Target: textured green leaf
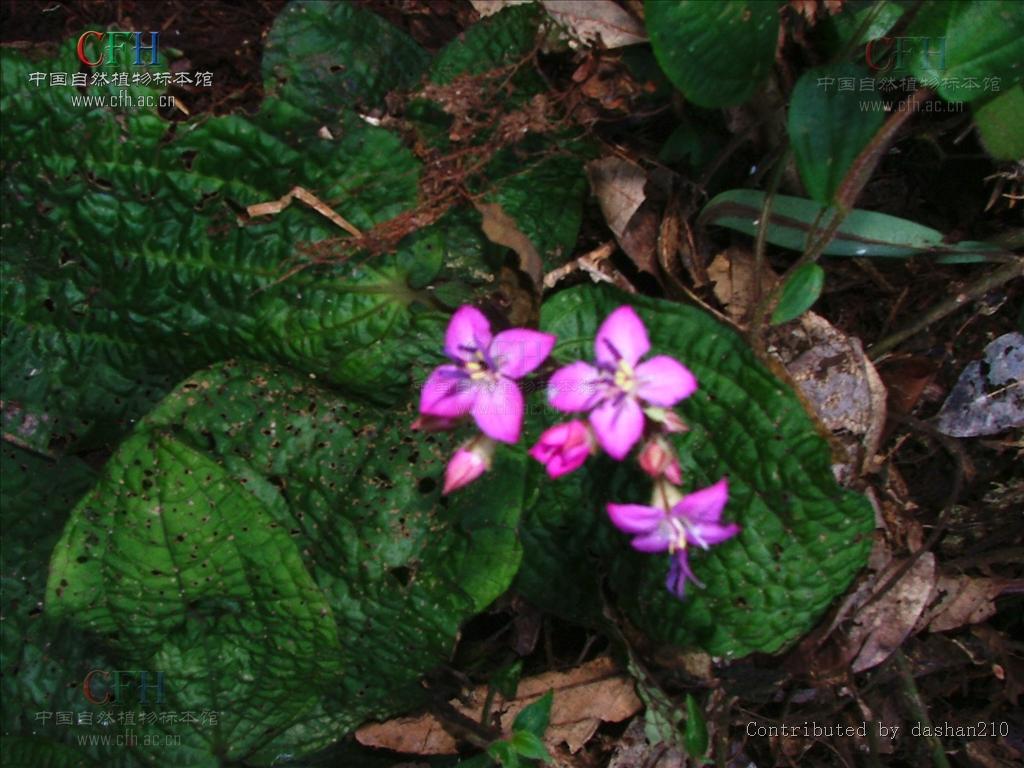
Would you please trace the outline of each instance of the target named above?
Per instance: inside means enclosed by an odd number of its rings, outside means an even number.
[[[686,721],[684,737],[684,743],[687,754],[692,757],[702,757],[707,751],[709,743],[708,731],[703,709],[697,699],[691,693],[686,694]]]
[[[798,169],[809,196],[822,204],[830,203],[854,160],[884,122],[885,113],[881,108],[883,101],[879,93],[856,90],[838,90],[837,83],[847,80],[859,85],[861,79],[870,77],[867,70],[854,64],[841,64],[836,66],[814,68],[803,72],[793,91],[788,112],[788,131]],[[832,85],[827,88],[820,86],[822,77],[832,81]]]
[[[29,768],[89,765],[92,758],[101,758],[102,765],[123,766],[126,751],[94,747],[85,752],[76,749],[73,734],[97,734],[101,727],[57,725],[55,712],[76,712],[92,709],[81,694],[81,684],[89,670],[112,668],[94,641],[42,611],[50,553],[75,502],[88,490],[96,476],[83,462],[67,457],[55,462],[5,443],[0,453],[0,518],[2,522],[0,588],[3,598],[2,645],[0,649],[0,685],[3,701],[1,750],[2,764]]]
[[[771,0],[744,0],[740,2],[716,3],[699,0],[645,0],[645,22],[654,52],[664,72],[688,100],[705,107],[719,107],[741,103],[751,95],[773,64],[779,29],[779,3]]]
[[[801,267],[788,278],[782,287],[780,299],[772,316],[772,324],[781,324],[799,317],[813,305],[821,294],[824,285],[825,275],[824,271],[818,264],[810,263]]]
[[[518,62],[533,49],[538,37],[538,30],[543,14],[538,3],[507,7],[498,13],[488,17],[473,25],[438,53],[430,67],[430,80],[439,85],[449,84],[457,77],[463,75],[478,75]]]
[[[772,377],[737,334],[695,308],[625,295],[611,289],[589,287],[561,292],[542,307],[542,328],[559,336],[555,354],[560,360],[591,359],[593,338],[599,324],[616,306],[631,303],[647,325],[654,353],[673,354],[696,374],[701,388],[677,409],[692,429],[677,441],[688,490],[728,477],[731,490],[724,518],[740,523],[743,531],[736,538],[691,557],[692,567],[707,589],[692,588],[681,603],[664,588],[668,558],[634,553],[626,537],[612,527],[603,508],[606,501],[646,503],[651,483],[628,465],[601,458],[563,480],[552,482],[528,502],[523,524],[524,564],[519,583],[531,600],[551,610],[576,616],[583,612],[572,601],[589,600],[591,616],[601,611],[597,586],[604,575],[628,617],[658,641],[703,648],[715,655],[740,656],[757,651],[774,653],[807,631],[867,560],[874,515],[865,498],[839,487],[832,476],[830,449],[792,391]]]
[[[939,263],[966,263],[982,261],[1003,251],[999,247],[985,242],[965,241],[953,244],[944,242],[944,236],[938,231],[910,221],[878,212],[853,209],[840,225],[833,240],[825,247],[823,254],[834,256],[892,257],[903,258],[919,254],[929,254]],[[766,236],[769,243],[791,250],[803,252],[816,223],[821,227],[828,223],[828,215],[821,204],[805,198],[775,195]],[[756,190],[731,190],[720,194],[710,201],[700,213],[701,223],[726,227],[752,236],[756,235],[764,200],[764,193]]]
[[[921,81],[935,81],[934,89],[946,100],[967,102],[991,96],[993,91],[1006,90],[1024,78],[1024,5],[1016,2],[971,2],[967,0],[928,0],[919,10],[905,35],[906,59],[913,74]],[[894,57],[894,70],[901,62],[899,57]]]
[[[290,102],[309,114],[328,120],[344,107],[368,109],[379,105],[389,91],[412,87],[427,67],[428,55],[412,39],[377,15],[355,4],[296,0],[283,9],[277,17],[267,39],[262,64],[265,89],[268,95]]]
[[[409,431],[410,411],[388,412],[350,402],[297,374],[254,364],[227,364],[199,373],[179,386],[140,425],[109,462],[98,487],[79,505],[54,554],[47,608],[116,641],[127,655],[174,673],[168,682],[170,707],[179,710],[220,701],[221,725],[215,735],[197,728],[188,742],[197,750],[268,764],[282,751],[307,752],[330,743],[369,717],[383,717],[422,701],[418,678],[448,655],[461,622],[481,610],[507,588],[520,562],[515,530],[522,492],[522,457],[500,450],[493,473],[449,500],[439,497],[439,480],[449,447]]]
[[[419,165],[398,138],[349,115],[333,126],[335,139],[319,137],[317,120],[281,101],[267,101],[256,118],[230,116],[174,126],[145,111],[120,117],[98,108],[72,108],[61,88],[39,89],[31,99],[14,97],[22,85],[3,92],[4,232],[4,399],[52,424],[51,433],[76,436],[105,422],[115,434],[143,412],[188,370],[243,352],[251,357],[277,360],[380,400],[399,398],[408,385],[410,363],[424,356],[418,343],[439,332],[443,318],[418,311],[419,292],[440,269],[442,258],[424,259],[423,238],[411,240],[395,254],[369,260],[360,255],[283,280],[296,246],[339,234],[325,219],[297,203],[275,216],[240,224],[237,214],[244,206],[277,198],[298,184],[314,191],[360,228],[369,228],[417,203]],[[32,71],[68,71],[70,62],[34,63],[4,49],[4,76],[18,83]]]
[[[1019,161],[1024,157],[1024,86],[1018,85],[975,108],[974,119],[983,145],[992,157],[999,160]]]

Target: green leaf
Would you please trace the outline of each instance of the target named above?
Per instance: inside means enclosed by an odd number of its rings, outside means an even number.
[[[851,63],[833,66],[808,69],[799,79],[792,93],[788,115],[788,131],[798,169],[809,196],[823,204],[830,203],[856,157],[870,141],[885,119],[882,96],[872,91],[867,93],[856,90],[838,90],[844,82],[860,83],[861,79],[869,77],[867,70]]]
[[[701,388],[677,408],[691,430],[676,441],[688,490],[711,484],[726,475],[729,481],[729,501],[723,517],[742,526],[740,535],[706,552],[694,552],[690,564],[707,589],[691,588],[681,603],[664,588],[668,558],[633,552],[627,537],[612,527],[603,508],[607,501],[644,503],[650,494],[650,481],[629,466],[605,458],[589,461],[584,469],[548,485],[528,501],[523,520],[524,565],[519,584],[531,600],[551,611],[581,614],[571,600],[589,599],[591,615],[600,613],[598,586],[605,577],[627,617],[657,641],[704,648],[713,655],[733,657],[780,650],[808,630],[866,562],[873,523],[873,511],[864,497],[838,487],[832,474],[830,449],[796,395],[764,368],[738,334],[695,308],[588,286],[561,292],[542,306],[542,328],[559,336],[555,354],[562,362],[592,358],[593,339],[599,323],[619,305],[632,304],[646,324],[654,354],[670,354],[694,371]]]
[[[738,104],[749,98],[772,67],[779,29],[779,3],[768,0],[744,0],[740,2],[712,3],[695,0],[646,0],[644,8],[646,26],[654,52],[663,71],[688,100],[703,107],[717,107]]]
[[[521,659],[518,659],[514,662],[504,666],[491,675],[489,683],[492,688],[506,700],[511,700],[515,698],[516,690],[521,676],[523,663]]]
[[[478,75],[516,63],[532,51],[538,38],[540,21],[544,17],[538,3],[508,7],[470,26],[463,34],[440,51],[430,66],[430,81],[439,85],[449,84],[461,75]]]
[[[781,324],[797,318],[810,308],[816,301],[820,295],[824,286],[825,272],[818,264],[811,263],[804,265],[795,271],[786,281],[782,287],[780,299],[771,319],[772,324]]]
[[[329,3],[304,0],[295,0],[283,9],[276,18],[267,39],[262,64],[265,91],[269,96],[290,102],[309,114],[328,120],[342,107],[369,109],[378,106],[389,91],[413,87],[425,69],[430,58],[412,39],[376,14],[353,3]]]
[[[982,144],[991,156],[998,160],[1018,161],[1024,157],[1024,131],[1020,130],[1024,122],[1024,86],[1018,85],[974,108],[974,118]]]
[[[198,728],[187,736],[193,750],[269,765],[281,751],[308,753],[344,735],[366,719],[388,716],[423,702],[418,677],[447,658],[462,621],[482,610],[508,587],[521,557],[514,530],[521,502],[523,458],[500,449],[493,472],[456,496],[441,499],[439,482],[448,450],[436,437],[410,433],[411,411],[384,411],[345,399],[298,374],[261,365],[228,363],[199,373],[176,388],[139,426],[109,461],[97,488],[79,504],[53,556],[47,609],[116,642],[124,654],[149,668],[168,670],[168,706],[179,711],[220,702],[220,726],[214,734]]]
[[[540,736],[530,731],[524,730],[515,731],[509,741],[510,746],[521,756],[527,759],[534,760],[540,760],[546,763],[552,762],[552,757]]]
[[[824,23],[834,25],[840,40],[844,43],[850,42],[854,36],[863,29],[857,43],[863,43],[883,37],[903,15],[904,9],[899,3],[892,0],[853,0],[844,4],[839,15],[830,15]],[[862,27],[869,18],[872,19],[866,28]]]
[[[518,753],[509,741],[496,741],[488,747],[487,754],[499,764],[505,768],[518,768],[519,764],[519,760]]]
[[[695,697],[687,692],[686,699],[686,723],[684,737],[684,744],[687,754],[692,757],[701,757],[706,754],[709,743],[708,731],[703,709]]]
[[[537,737],[542,737],[548,728],[553,700],[553,691],[548,691],[536,701],[521,710],[515,719],[513,725],[513,730],[529,732]]]
[[[61,744],[49,739],[33,736],[7,736],[0,743],[0,757],[4,766],[11,768],[97,768],[101,765],[109,765],[94,760],[77,748]]]
[[[878,212],[853,209],[839,226],[834,239],[824,248],[823,255],[903,258],[919,254],[933,255],[937,263],[967,263],[983,261],[1004,252],[999,247],[985,242],[965,241],[954,244],[945,243],[943,233],[913,222]],[[817,236],[814,226],[817,221],[819,230],[827,225],[831,212],[817,202],[804,198],[774,195],[769,225],[767,229],[767,242],[780,247],[803,253],[812,232]],[[752,236],[756,235],[764,200],[764,193],[756,190],[732,190],[719,194],[706,205],[700,216],[701,223],[726,227]]]
[[[968,102],[991,96],[994,91],[1009,89],[1024,77],[1024,5],[1008,2],[970,2],[966,0],[929,0],[919,10],[904,37],[896,42],[903,42],[910,69],[917,79],[929,85],[935,80],[934,90],[945,100]],[[901,57],[895,56],[895,68],[899,67]]]

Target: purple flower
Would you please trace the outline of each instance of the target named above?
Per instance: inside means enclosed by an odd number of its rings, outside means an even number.
[[[522,328],[511,329],[492,335],[489,322],[481,312],[471,306],[462,306],[452,317],[446,332],[444,351],[453,363],[437,367],[427,379],[421,392],[420,411],[424,414],[453,420],[470,413],[483,433],[500,442],[514,443],[518,440],[523,418],[523,399],[515,381],[536,368],[545,360],[556,340],[553,335]]]
[[[607,504],[607,511],[614,525],[624,532],[634,535],[631,546],[642,552],[653,553],[667,551],[673,556],[666,584],[667,588],[682,599],[687,579],[703,587],[690,570],[687,557],[687,546],[692,545],[707,549],[736,535],[740,529],[737,524],[721,524],[721,516],[728,497],[727,481],[724,477],[718,483],[685,496],[668,510],[652,506],[629,504]]]
[[[474,481],[490,468],[496,443],[492,440],[483,436],[477,436],[460,446],[453,455],[446,467],[444,484],[442,493],[446,495]]]
[[[540,437],[538,441],[529,451],[530,456],[544,464],[550,477],[556,478],[573,471],[583,464],[592,451],[593,445],[589,429],[583,421],[574,420],[569,422],[558,424],[545,431]]]
[[[596,366],[580,360],[558,370],[549,383],[549,400],[554,407],[567,412],[589,412],[589,420],[602,447],[612,457],[621,461],[641,437],[644,429],[644,406],[667,408],[696,391],[697,383],[693,374],[675,359],[662,355],[640,363],[651,347],[644,324],[631,307],[623,306],[611,313],[600,327],[595,342]]]

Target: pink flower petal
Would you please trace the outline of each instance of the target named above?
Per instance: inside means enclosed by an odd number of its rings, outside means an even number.
[[[482,475],[489,468],[489,463],[486,458],[478,453],[461,446],[450,460],[446,467],[442,494],[446,495],[470,483]]]
[[[443,365],[435,369],[430,375],[422,388],[420,400],[420,412],[427,414],[452,419],[464,415],[470,411],[477,396],[477,389],[466,375],[458,367],[451,365]]]
[[[666,514],[662,509],[645,505],[631,504],[619,504],[609,503],[606,508],[612,523],[622,531],[633,534],[648,533],[654,531],[665,520]]]
[[[637,381],[637,394],[640,399],[657,406],[671,407],[697,390],[697,381],[693,374],[683,365],[669,356],[656,356],[638,365],[635,372]]]
[[[446,330],[445,345],[445,352],[452,360],[468,361],[472,359],[474,350],[485,350],[491,342],[492,336],[489,322],[481,312],[472,306],[465,305],[459,308],[453,315]]]
[[[612,312],[603,322],[598,332],[595,342],[595,350],[597,362],[610,366],[616,366],[620,358],[625,360],[630,366],[635,367],[640,359],[649,351],[650,345],[646,329],[640,318],[630,306],[623,306]]]
[[[680,599],[684,598],[686,581],[689,580],[703,588],[704,584],[697,579],[690,568],[688,562],[688,555],[685,549],[676,552],[672,559],[666,581],[666,588]]]
[[[729,539],[738,534],[741,528],[736,524],[698,523],[686,527],[687,542],[705,549]]]
[[[497,370],[511,379],[518,379],[540,366],[548,356],[556,341],[555,335],[527,329],[518,328],[499,332],[494,338],[489,349],[491,358]]]
[[[689,525],[704,524],[718,524],[728,497],[728,485],[726,477],[722,479],[715,484],[687,495],[672,508],[671,513],[672,517],[682,517]]]
[[[590,410],[600,401],[604,388],[600,383],[598,371],[595,367],[581,360],[561,368],[551,377],[548,388],[548,399],[552,406],[566,412],[577,412]]]
[[[500,376],[494,384],[483,384],[478,387],[475,401],[472,408],[472,415],[482,432],[495,440],[507,443],[514,443],[518,441],[522,422],[524,405],[522,396],[514,381]]]
[[[618,460],[622,460],[641,437],[644,425],[644,417],[641,407],[632,397],[620,397],[617,402],[610,399],[604,401],[590,413],[589,418],[601,446],[609,455]]]
[[[647,553],[653,553],[665,551],[669,548],[669,539],[661,531],[656,531],[651,533],[635,537],[631,543],[634,549]]]

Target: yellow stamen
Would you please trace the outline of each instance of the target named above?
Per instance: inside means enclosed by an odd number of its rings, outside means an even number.
[[[614,385],[620,390],[627,393],[631,391],[635,388],[635,381],[633,368],[624,360],[620,360],[614,376]]]

